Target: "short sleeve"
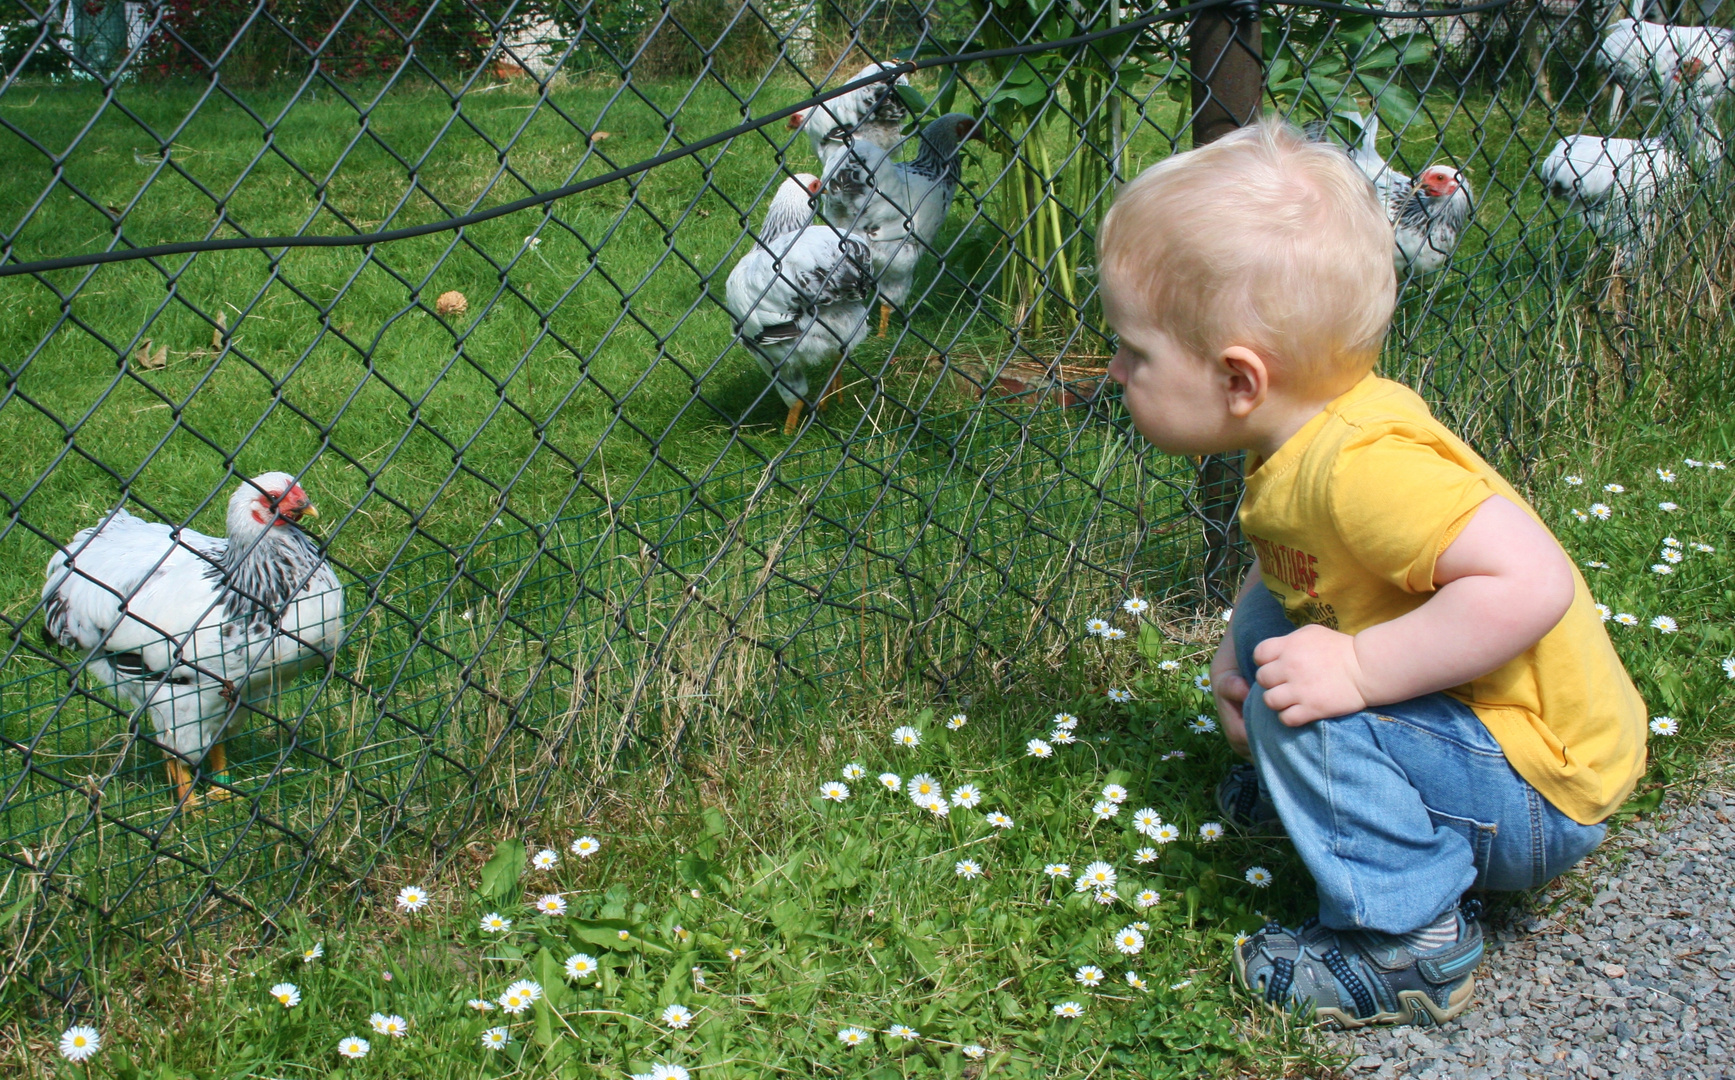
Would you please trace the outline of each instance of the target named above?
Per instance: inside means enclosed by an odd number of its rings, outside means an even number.
[[[1329,511],[1343,544],[1366,571],[1409,593],[1432,593],[1436,560],[1483,501],[1498,493],[1480,471],[1465,463],[1441,439],[1421,428],[1400,425],[1365,431],[1341,449],[1328,486]]]

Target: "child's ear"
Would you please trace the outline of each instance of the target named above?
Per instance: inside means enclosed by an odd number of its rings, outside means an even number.
[[[1223,351],[1219,359],[1226,405],[1230,415],[1238,419],[1244,419],[1265,402],[1269,389],[1269,371],[1263,359],[1256,352],[1241,346],[1230,346]]]

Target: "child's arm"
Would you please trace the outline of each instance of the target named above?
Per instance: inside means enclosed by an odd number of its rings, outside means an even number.
[[[1247,760],[1252,760],[1242,709],[1250,688],[1239,669],[1233,631],[1225,633],[1210,667],[1212,692],[1226,738],[1235,753]],[[1263,587],[1259,559],[1256,555],[1247,572],[1236,602],[1237,609],[1254,586]]]
[[[1476,509],[1470,521],[1435,562],[1435,594],[1415,611],[1352,636],[1314,625],[1262,642],[1254,652],[1265,701],[1287,725],[1297,726],[1322,718],[1344,715],[1461,685],[1492,671],[1529,649],[1559,622],[1572,603],[1575,586],[1571,563],[1553,536],[1518,506],[1500,496],[1491,496]]]

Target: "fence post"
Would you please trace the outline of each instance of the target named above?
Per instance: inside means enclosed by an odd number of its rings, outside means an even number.
[[[1264,81],[1260,25],[1256,7],[1250,2],[1226,3],[1197,13],[1189,30],[1189,69],[1192,75],[1193,147],[1205,145],[1257,118],[1263,101]],[[1206,603],[1231,605],[1247,562],[1241,551],[1236,517],[1242,489],[1242,454],[1208,456],[1199,463],[1194,496],[1204,530],[1205,554],[1203,585]]]

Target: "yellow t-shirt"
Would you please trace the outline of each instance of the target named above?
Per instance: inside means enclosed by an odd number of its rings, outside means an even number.
[[[1372,374],[1335,400],[1248,474],[1240,525],[1260,556],[1263,579],[1296,624],[1319,623],[1351,635],[1419,608],[1433,591],[1434,563],[1486,498],[1499,494],[1536,516],[1522,497],[1486,462],[1433,418],[1425,402],[1410,389]],[[1575,595],[1567,614],[1537,645],[1493,672],[1447,692],[1470,706],[1501,746],[1510,765],[1557,808],[1581,824],[1597,823],[1623,804],[1646,768],[1646,707],[1613,648],[1585,581],[1574,567]]]

